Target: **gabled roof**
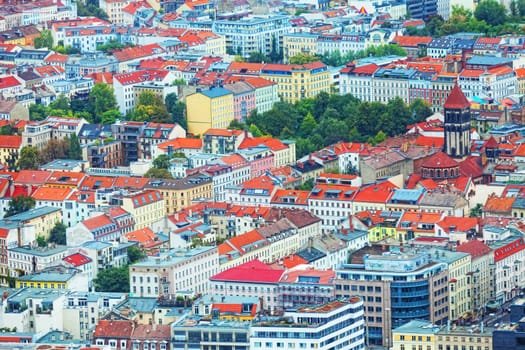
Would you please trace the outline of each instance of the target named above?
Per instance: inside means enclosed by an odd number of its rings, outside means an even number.
[[[456,247],[456,251],[470,254],[473,259],[490,253],[493,250],[483,242],[478,240],[471,240],[467,242],[462,244],[461,244]]]
[[[510,213],[512,209],[513,204],[516,199],[515,197],[509,197],[503,198],[495,196],[490,196],[492,197],[487,198],[486,202],[484,206],[483,211],[487,212],[491,212]]]
[[[238,282],[253,283],[262,283],[277,284],[285,271],[281,269],[274,269],[255,258],[254,260],[247,262],[236,267],[234,267],[210,277],[210,281]]]
[[[93,339],[100,338],[125,339],[130,339],[133,331],[133,321],[125,320],[99,320],[94,332]]]
[[[92,231],[108,225],[109,225],[113,224],[109,217],[105,214],[101,214],[91,218],[85,219],[82,223],[88,230]]]
[[[163,243],[158,237],[150,228],[146,227],[146,228],[141,229],[126,233],[124,236],[130,241],[138,242],[141,247],[148,248],[154,246],[160,245]]]
[[[21,147],[22,141],[22,136],[16,135],[2,135],[0,138],[0,148],[13,148],[17,149]]]
[[[113,187],[115,180],[116,179],[111,177],[97,176],[87,176],[82,182],[79,187],[82,190],[95,190],[105,188],[109,188]]]
[[[177,138],[172,140],[171,140],[160,143],[156,146],[160,149],[167,152],[169,147],[171,146],[173,150],[190,149],[194,149],[198,150],[202,149],[203,141],[199,138]]]
[[[48,180],[52,173],[50,171],[34,170],[21,170],[18,174],[14,182],[18,184],[38,184],[43,185]]]
[[[397,186],[392,183],[388,181],[377,184],[373,184],[366,186],[361,187],[354,197],[353,202],[358,202],[387,203],[397,187]]]
[[[457,232],[466,232],[470,230],[477,232],[479,229],[479,225],[478,218],[462,217],[446,216],[441,221],[437,223],[446,233]]]
[[[40,187],[31,195],[37,201],[63,201],[67,199],[71,194],[74,190],[70,188],[60,188],[44,187]]]
[[[47,178],[46,184],[61,185],[65,185],[78,186],[82,181],[86,175],[84,174],[86,173],[67,171],[54,171],[48,179]]]
[[[468,108],[470,107],[470,103],[466,97],[463,93],[460,87],[456,84],[451,91],[448,96],[446,102],[445,100],[444,108],[447,109],[459,109]]]
[[[79,253],[75,253],[75,254],[70,255],[63,258],[63,260],[71,264],[76,267],[84,265],[89,263],[93,260],[87,256],[83,255]]]

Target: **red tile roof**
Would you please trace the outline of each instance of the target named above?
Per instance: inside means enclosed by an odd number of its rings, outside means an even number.
[[[34,170],[23,170],[18,173],[14,182],[17,184],[38,184],[42,185],[46,183],[50,176],[51,176],[52,172],[48,171]]]
[[[254,138],[245,138],[239,146],[239,149],[244,149],[258,146],[263,145],[269,148],[273,151],[277,151],[286,149],[289,147],[279,140],[274,138],[268,137],[256,137]]]
[[[356,202],[386,203],[390,199],[394,192],[393,190],[399,187],[388,181],[380,183],[361,187],[359,191],[355,195],[353,201]]]
[[[421,166],[425,168],[435,168],[433,169],[439,168],[439,169],[443,168],[447,168],[454,167],[458,166],[458,163],[444,152],[441,151],[434,154],[427,159]]]
[[[99,320],[94,332],[93,339],[100,338],[125,339],[130,339],[134,328],[133,325],[133,321],[123,320]]]
[[[483,211],[487,212],[491,212],[510,213],[511,209],[516,199],[515,197],[500,198],[502,197],[490,196],[492,197],[487,198],[486,202],[484,206]]]
[[[471,255],[473,259],[478,258],[482,256],[491,252],[492,250],[489,246],[484,243],[484,242],[476,240],[472,240],[465,243],[461,244],[456,247],[456,251],[469,254]]]
[[[77,186],[81,183],[85,176],[85,173],[68,171],[54,171],[51,175],[46,182],[46,184],[60,185],[64,185]]]
[[[463,93],[459,86],[456,84],[449,94],[446,101],[445,100],[444,108],[449,109],[461,109],[470,107],[470,103]]]
[[[0,77],[0,90],[2,89],[6,89],[18,86],[21,86],[22,84],[20,81],[13,76],[3,76],[5,77]]]
[[[79,253],[75,253],[75,254],[70,255],[63,258],[63,260],[71,264],[76,267],[84,265],[89,263],[93,260],[87,256],[83,255]]]
[[[111,177],[97,176],[87,176],[82,182],[79,187],[82,190],[93,190],[105,188],[112,188],[114,184],[115,180],[116,179]]]
[[[122,73],[113,75],[113,79],[117,81],[122,85],[126,85],[137,84],[146,81],[151,81],[160,80],[164,79],[169,72],[166,70],[139,70],[141,71],[136,71],[128,73]]]
[[[0,148],[13,148],[17,149],[21,147],[22,141],[22,136],[14,135],[2,135],[0,138]]]
[[[126,233],[124,236],[130,241],[138,242],[141,247],[148,248],[162,244],[163,242],[158,239],[158,237],[150,228],[146,227],[146,228],[141,229]]]
[[[131,188],[139,190],[143,189],[146,186],[150,179],[148,178],[136,177],[120,176],[115,179],[115,181],[113,185],[115,188]]]
[[[255,259],[241,265],[229,269],[219,273],[209,279],[215,281],[235,282],[258,283],[262,283],[277,284],[285,271],[281,269],[273,269],[257,259]]]
[[[149,57],[155,54],[166,52],[160,45],[156,44],[150,44],[148,45],[140,45],[126,48],[118,50],[112,52],[112,54],[119,62],[123,62],[144,57],[144,58]]]
[[[477,232],[479,231],[479,223],[478,218],[462,217],[446,216],[441,221],[437,223],[445,232],[450,234],[452,231],[459,232],[466,232],[470,230]]]

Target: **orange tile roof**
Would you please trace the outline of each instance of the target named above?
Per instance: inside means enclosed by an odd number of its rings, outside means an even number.
[[[398,44],[398,46],[405,47],[416,47],[421,44],[428,44],[434,39],[430,36],[396,36],[393,40],[393,42]]]
[[[82,224],[89,230],[93,230],[106,226],[113,224],[109,217],[105,214],[101,214],[94,217],[89,218],[82,221]]]
[[[203,142],[202,139],[196,138],[177,138],[172,140],[166,141],[158,144],[157,147],[167,153],[169,145],[174,149],[172,150],[191,149],[195,149],[199,150],[202,149]]]
[[[275,187],[273,180],[269,177],[265,175],[263,176],[262,176],[245,181],[241,186],[243,190],[241,191],[243,192],[247,189],[260,189],[269,190],[271,193]]]
[[[269,148],[273,151],[277,151],[286,149],[289,147],[283,143],[279,140],[274,138],[268,137],[257,137],[253,138],[245,138],[239,146],[239,149],[244,149],[258,146],[263,145]]]
[[[116,179],[111,177],[97,176],[86,176],[84,180],[80,185],[79,188],[82,190],[93,190],[105,188],[112,188],[114,184],[115,180]]]
[[[363,202],[382,203],[386,203],[390,199],[394,192],[393,190],[398,187],[397,186],[388,181],[380,183],[361,187],[359,191],[355,195],[354,202]]]
[[[31,196],[37,201],[63,201],[67,199],[71,194],[74,190],[70,188],[61,188],[43,187],[39,187]]]
[[[47,179],[46,184],[52,184],[65,185],[78,186],[82,181],[87,174],[79,172],[63,171],[53,171],[49,178]]]
[[[148,178],[136,177],[120,176],[116,178],[113,186],[116,188],[131,188],[139,190],[143,189],[146,186],[150,179]]]
[[[460,73],[461,78],[462,77],[466,77],[477,78],[485,72],[484,70],[465,69]]]
[[[203,135],[218,136],[229,137],[233,136],[237,136],[243,133],[245,131],[240,130],[220,129],[211,128],[206,131]]]
[[[124,236],[130,241],[138,242],[140,246],[145,248],[149,248],[163,244],[163,242],[158,239],[158,237],[150,228],[146,227],[146,228],[141,229],[126,233]]]
[[[425,231],[434,232],[434,228],[425,229],[419,228],[419,223],[431,224],[435,224],[441,220],[443,215],[442,213],[436,213],[426,212],[418,211],[420,212],[405,211],[402,215],[398,222],[397,230],[405,231],[408,230]],[[399,224],[403,222],[405,224],[402,226]],[[409,223],[409,225],[406,224]]]
[[[233,247],[240,252],[244,254],[245,252],[244,248],[250,244],[254,244],[261,241],[267,242],[264,236],[263,236],[256,230],[252,230],[237,236],[228,239],[227,242],[222,244],[227,244]]]
[[[282,189],[278,189],[275,193],[270,203],[281,203],[284,197],[290,198],[294,198],[294,203],[292,204],[299,205],[308,205],[308,199],[310,192],[306,190],[294,190]]]
[[[447,216],[437,223],[445,232],[450,233],[453,231],[458,232],[466,232],[473,229],[475,233],[479,231],[479,222],[478,218],[448,216]]]
[[[64,63],[68,60],[69,56],[67,55],[56,53],[52,53],[52,54],[45,58],[44,60],[46,63],[57,62]]]
[[[495,196],[488,197],[483,209],[486,212],[499,212],[503,213],[510,212],[513,204],[516,199],[515,197],[509,197],[503,198]]]
[[[238,154],[235,153],[230,155],[226,156],[220,158],[221,161],[228,165],[232,166],[233,170],[239,167],[249,166],[249,163],[245,158]]]
[[[522,79],[520,78],[525,78],[525,68],[519,68],[515,69],[515,71],[517,78]]]
[[[145,58],[153,55],[157,53],[161,53],[166,51],[162,47],[157,44],[150,44],[148,45],[141,45],[135,46],[113,51],[112,55],[120,62],[123,62],[143,57]]]
[[[85,77],[93,79],[93,83],[95,84],[99,83],[103,83],[111,85],[113,84],[113,73],[109,72],[97,72],[93,73],[90,73]]]

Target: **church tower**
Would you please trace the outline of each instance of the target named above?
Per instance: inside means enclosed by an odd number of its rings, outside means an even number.
[[[470,136],[470,125],[471,119],[470,104],[469,102],[457,84],[456,84],[450,93],[444,105],[444,144],[443,149],[446,154],[453,158],[462,158],[470,154],[470,147],[471,143]]]

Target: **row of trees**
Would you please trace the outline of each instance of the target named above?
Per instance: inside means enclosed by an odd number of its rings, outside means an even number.
[[[113,124],[116,120],[125,118],[126,120],[139,121],[148,121],[164,123],[179,123],[182,127],[186,127],[186,122],[185,117],[186,109],[184,103],[178,101],[177,94],[174,93],[167,95],[165,101],[159,96],[149,91],[145,91],[140,94],[135,109],[124,116],[119,112],[114,91],[110,85],[103,83],[97,83],[92,89],[86,101],[78,99],[70,99],[62,94],[58,98],[47,106],[36,104],[31,105],[29,109],[30,120],[44,120],[48,115],[78,118],[83,118],[91,123],[108,125]]]
[[[407,27],[407,35],[430,35],[436,37],[444,36],[461,32],[470,32],[483,33],[490,36],[525,32],[525,28],[519,25],[525,15],[525,0],[513,0],[510,6],[511,12],[509,16],[504,5],[495,0],[481,0],[473,13],[462,6],[454,5],[449,19],[445,22],[442,17],[437,15],[433,16],[428,19],[425,28]],[[385,26],[389,26],[388,22]]]
[[[295,139],[297,153],[299,157],[339,141],[368,142],[374,144],[381,142],[388,136],[402,135],[406,130],[406,126],[424,120],[433,113],[428,105],[421,99],[417,99],[408,106],[400,97],[392,99],[386,104],[378,102],[362,102],[351,95],[328,94],[323,92],[314,98],[305,99],[294,104],[283,102],[277,102],[270,111],[263,113],[252,112],[247,119],[246,124],[234,123],[229,127],[256,130],[264,135],[270,135],[284,139]]]
[[[304,64],[320,60],[327,65],[337,67],[345,64],[354,60],[369,57],[380,57],[390,55],[406,56],[406,51],[402,48],[396,45],[390,44],[385,45],[375,46],[370,47],[365,50],[356,52],[348,52],[342,56],[341,51],[337,50],[331,52],[327,52],[321,55],[300,54],[292,57],[288,60],[292,64]]]
[[[33,146],[24,146],[21,150],[14,170],[37,170],[42,165],[57,159],[67,159],[82,160],[82,150],[77,135],[73,133],[71,137],[67,137],[61,140],[54,139],[50,139],[44,147],[40,150]]]

